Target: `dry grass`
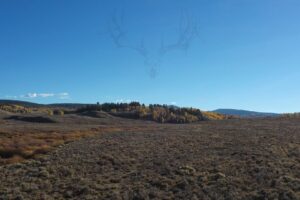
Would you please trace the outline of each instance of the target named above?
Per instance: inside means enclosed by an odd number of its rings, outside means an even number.
[[[226,119],[229,117],[227,116],[222,114],[211,112],[204,112],[203,110],[202,115],[203,113],[204,117],[210,120],[221,120]]]
[[[34,158],[42,154],[45,154],[52,150],[56,147],[79,139],[92,136],[98,134],[114,132],[122,130],[118,121],[107,117],[100,120],[96,117],[85,117],[74,115],[61,115],[49,116],[40,112],[41,110],[38,111],[41,113],[29,113],[16,115],[12,113],[8,113],[3,115],[0,114],[0,165],[14,163],[29,159]]]
[[[0,110],[1,110],[12,113],[27,113],[31,112],[31,109],[23,107],[24,106],[16,105],[0,105]]]
[[[106,127],[108,128],[94,128],[90,130],[84,131],[78,131],[62,132],[64,133],[51,131],[49,132],[32,132],[24,134],[22,133],[10,133],[0,132],[0,164],[8,164],[15,163],[23,161],[27,159],[34,158],[39,155],[48,153],[50,151],[55,147],[77,140],[83,138],[87,137],[104,132],[112,132],[117,131],[120,129]]]

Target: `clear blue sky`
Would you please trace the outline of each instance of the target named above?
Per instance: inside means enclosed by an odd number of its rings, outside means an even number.
[[[296,0],[147,0],[87,0],[0,0],[0,65],[1,73],[0,98],[11,98],[43,103],[60,102],[110,102],[136,100],[146,103],[162,103],[196,107],[206,110],[221,108],[232,108],[278,112],[293,112],[300,111],[300,1]],[[198,37],[188,42],[189,46],[185,51],[178,49],[168,51],[164,56],[157,55],[162,39],[166,45],[175,43],[179,35],[179,27],[183,18],[182,16],[189,16],[189,20],[183,21],[198,26]],[[160,60],[155,68],[156,76],[150,76],[151,66],[145,60],[141,53],[129,48],[119,48],[110,36],[108,27],[112,27],[112,16],[123,16],[123,22],[120,26],[125,35],[122,39],[123,45],[137,46],[143,41],[151,61]]]

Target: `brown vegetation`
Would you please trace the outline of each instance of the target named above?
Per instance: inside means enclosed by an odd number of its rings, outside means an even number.
[[[19,114],[0,113],[0,199],[162,199],[226,199],[249,200],[265,199],[296,200],[300,199],[300,159],[300,127],[299,118],[295,117],[286,118],[214,120],[206,119],[227,119],[221,115],[190,108],[180,108],[154,105],[146,106],[135,103],[122,108],[105,106],[99,109],[100,105],[83,109],[76,112],[69,111],[63,115],[58,112],[50,116],[44,112]],[[41,119],[52,120],[56,123],[41,123]],[[52,107],[51,111],[60,110]],[[177,124],[166,124],[173,121]],[[121,115],[126,118],[114,117]],[[162,123],[156,123],[151,121],[157,121]],[[188,124],[181,123],[196,122]]]
[[[18,162],[28,159],[36,157],[37,155],[44,154],[58,146],[64,144],[86,137],[105,132],[120,130],[110,125],[98,127],[95,125],[89,126],[76,124],[80,124],[80,121],[85,119],[74,116],[64,117],[60,115],[56,117],[49,118],[46,116],[38,116],[30,114],[24,114],[20,116],[11,115],[13,116],[6,116],[1,119],[1,114],[0,117],[0,127],[1,125],[0,134],[0,165]],[[94,121],[88,119],[89,123],[94,123]]]
[[[236,118],[238,117],[234,116],[225,115],[213,112],[202,112],[202,113],[206,119],[211,120],[218,120],[231,119]]]
[[[38,154],[42,154],[46,153],[54,147],[58,146],[65,143],[87,136],[92,135],[92,132],[75,132],[59,133],[50,131],[50,132],[37,133],[35,132],[23,134],[21,133],[13,133],[15,134],[7,133],[0,133],[0,164],[10,163],[15,162],[21,161],[25,159],[31,158]]]
[[[12,147],[16,144],[22,149],[22,153],[14,151],[13,157],[9,158],[11,163],[25,159],[21,156],[34,151],[31,146],[42,147],[38,151],[43,154],[48,150],[47,146],[65,144],[43,156],[34,156],[34,160],[0,167],[0,199],[174,199],[192,199],[217,200],[221,199],[252,200],[263,199],[296,200],[300,199],[300,168],[299,164],[300,151],[299,140],[300,126],[299,119],[244,119],[205,121],[189,124],[163,124],[146,121],[112,117],[106,113],[96,112],[91,115],[77,115],[53,116],[58,123],[49,124],[13,121],[7,121],[1,128],[1,144],[11,143],[6,147]],[[68,140],[72,141],[86,134],[91,132],[93,136],[66,144]]]
[[[12,113],[27,113],[31,112],[31,109],[29,108],[27,108],[23,106],[18,105],[4,104],[0,104],[0,110],[1,110]]]

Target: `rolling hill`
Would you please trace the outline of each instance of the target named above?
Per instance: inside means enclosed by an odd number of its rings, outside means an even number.
[[[31,102],[26,101],[12,100],[0,100],[0,104],[16,105],[20,106],[29,107],[43,107],[44,105]]]
[[[249,118],[266,117],[275,117],[281,115],[276,113],[271,113],[259,112],[243,110],[233,109],[218,109],[211,112],[214,112],[227,115],[232,115],[241,117],[245,118]]]

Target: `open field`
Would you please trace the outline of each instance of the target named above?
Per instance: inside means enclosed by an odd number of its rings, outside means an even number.
[[[87,137],[102,133],[107,133],[120,130],[128,129],[130,124],[135,124],[135,122],[127,123],[128,120],[125,119],[121,121],[117,118],[115,118],[105,113],[98,112],[98,116],[92,117],[77,115],[53,116],[49,116],[45,114],[36,113],[34,114],[20,114],[16,115],[4,114],[0,115],[1,119],[0,124],[1,127],[0,132],[0,165],[13,163],[22,161],[23,160],[33,158],[41,154],[44,154],[56,147],[73,141],[78,139]]]
[[[23,114],[16,118],[2,112],[0,123],[1,166],[0,167],[0,199],[217,199],[264,199],[295,200],[300,199],[300,119],[237,119],[217,121],[206,121],[189,124],[160,124],[152,122],[113,117],[104,113],[100,113],[96,116],[69,115],[61,116],[43,116],[41,124],[33,121],[42,119],[31,114]],[[14,163],[22,160],[22,163]]]

